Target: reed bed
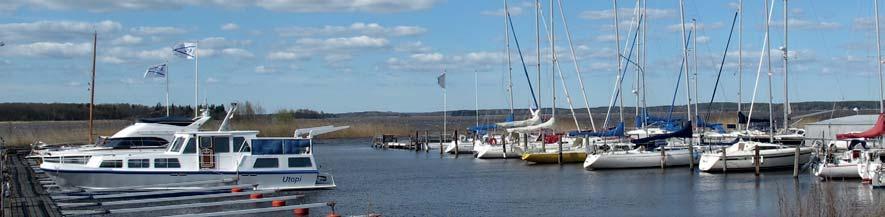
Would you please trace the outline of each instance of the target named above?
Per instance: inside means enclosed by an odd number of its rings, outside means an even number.
[[[861,216],[885,216],[885,203],[875,200],[872,194],[876,193],[877,189],[869,189],[870,187],[866,185],[857,186],[836,182],[817,182],[808,187],[811,189],[797,191],[798,185],[791,188],[778,187],[778,200],[779,216],[786,216],[816,217],[833,216],[848,217]]]

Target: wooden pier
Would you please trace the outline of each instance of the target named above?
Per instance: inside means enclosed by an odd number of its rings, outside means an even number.
[[[2,199],[3,217],[28,217],[51,216],[62,216],[60,210],[50,197],[50,195],[39,182],[45,180],[45,175],[41,174],[31,169],[31,164],[24,159],[29,150],[25,149],[11,149],[6,151],[2,154],[3,166],[3,195]]]

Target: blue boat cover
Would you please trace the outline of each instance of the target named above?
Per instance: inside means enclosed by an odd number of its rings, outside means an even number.
[[[484,134],[488,131],[490,130],[497,129],[497,125],[493,124],[489,124],[487,125],[479,125],[467,128],[469,130],[467,131],[473,132],[479,134]]]
[[[571,137],[579,137],[577,136],[585,137],[621,137],[623,136],[625,131],[625,127],[623,122],[619,122],[617,126],[615,128],[605,131],[598,132],[588,131],[572,131],[567,134]]]
[[[651,144],[658,140],[661,140],[671,138],[691,138],[693,134],[691,122],[686,123],[688,124],[683,125],[683,128],[677,131],[670,133],[651,136],[644,138],[631,140],[632,143],[640,145],[644,145]]]

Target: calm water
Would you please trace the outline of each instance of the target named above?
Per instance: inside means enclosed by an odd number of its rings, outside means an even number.
[[[668,216],[744,216],[777,215],[779,194],[789,201],[806,194],[817,185],[827,185],[840,197],[863,204],[882,204],[877,198],[885,198],[885,190],[873,190],[857,181],[833,182],[820,182],[806,172],[796,182],[792,177],[792,171],[766,172],[758,179],[751,173],[720,174],[690,173],[687,168],[596,171],[586,171],[578,164],[560,165],[529,165],[519,159],[497,160],[481,160],[465,154],[457,158],[448,155],[441,157],[437,150],[429,153],[400,150],[380,150],[369,147],[370,140],[326,140],[316,146],[316,153],[321,170],[334,174],[338,187],[334,190],[309,192],[304,202],[338,201],[338,211],[347,215],[358,215],[372,211],[389,216],[635,216],[643,215]]]

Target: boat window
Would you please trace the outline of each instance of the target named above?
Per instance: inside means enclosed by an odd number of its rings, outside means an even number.
[[[230,152],[230,140],[228,136],[214,136],[216,137],[212,137],[215,153],[225,153]]]
[[[236,152],[251,152],[248,141],[243,137],[234,137],[233,140],[233,151]]]
[[[105,160],[101,162],[100,167],[101,168],[122,168],[123,166],[122,160]]]
[[[180,164],[178,159],[176,158],[158,158],[153,160],[155,161],[154,166],[156,168],[180,168]]]
[[[71,164],[86,164],[90,158],[90,156],[75,156],[71,157],[66,157],[62,158],[62,163]]]
[[[278,168],[279,166],[278,158],[257,158],[254,163],[253,168]]]
[[[196,138],[190,138],[184,148],[183,153],[196,153],[196,141],[195,143]]]
[[[178,152],[184,142],[184,140],[187,138],[183,137],[178,137],[174,139],[172,144],[170,147],[169,151],[172,152]]]
[[[55,163],[59,163],[60,162],[60,158],[58,157],[44,157],[43,160],[45,162]]]
[[[155,137],[127,137],[123,138],[111,138],[106,140],[102,146],[106,147],[110,147],[116,149],[128,149],[133,147],[154,146],[164,146],[169,142],[164,139]]]
[[[252,139],[252,155],[267,155],[282,154],[283,152],[282,144],[283,144],[282,140],[278,139]]]
[[[288,166],[291,167],[311,167],[312,165],[311,159],[307,157],[296,157],[292,158],[288,158]]]
[[[310,140],[308,139],[286,139],[284,140],[283,141],[283,148],[284,154],[301,154],[306,153],[308,152],[308,148],[310,145]]]
[[[150,166],[149,159],[129,159],[127,163],[128,168],[149,168]]]

